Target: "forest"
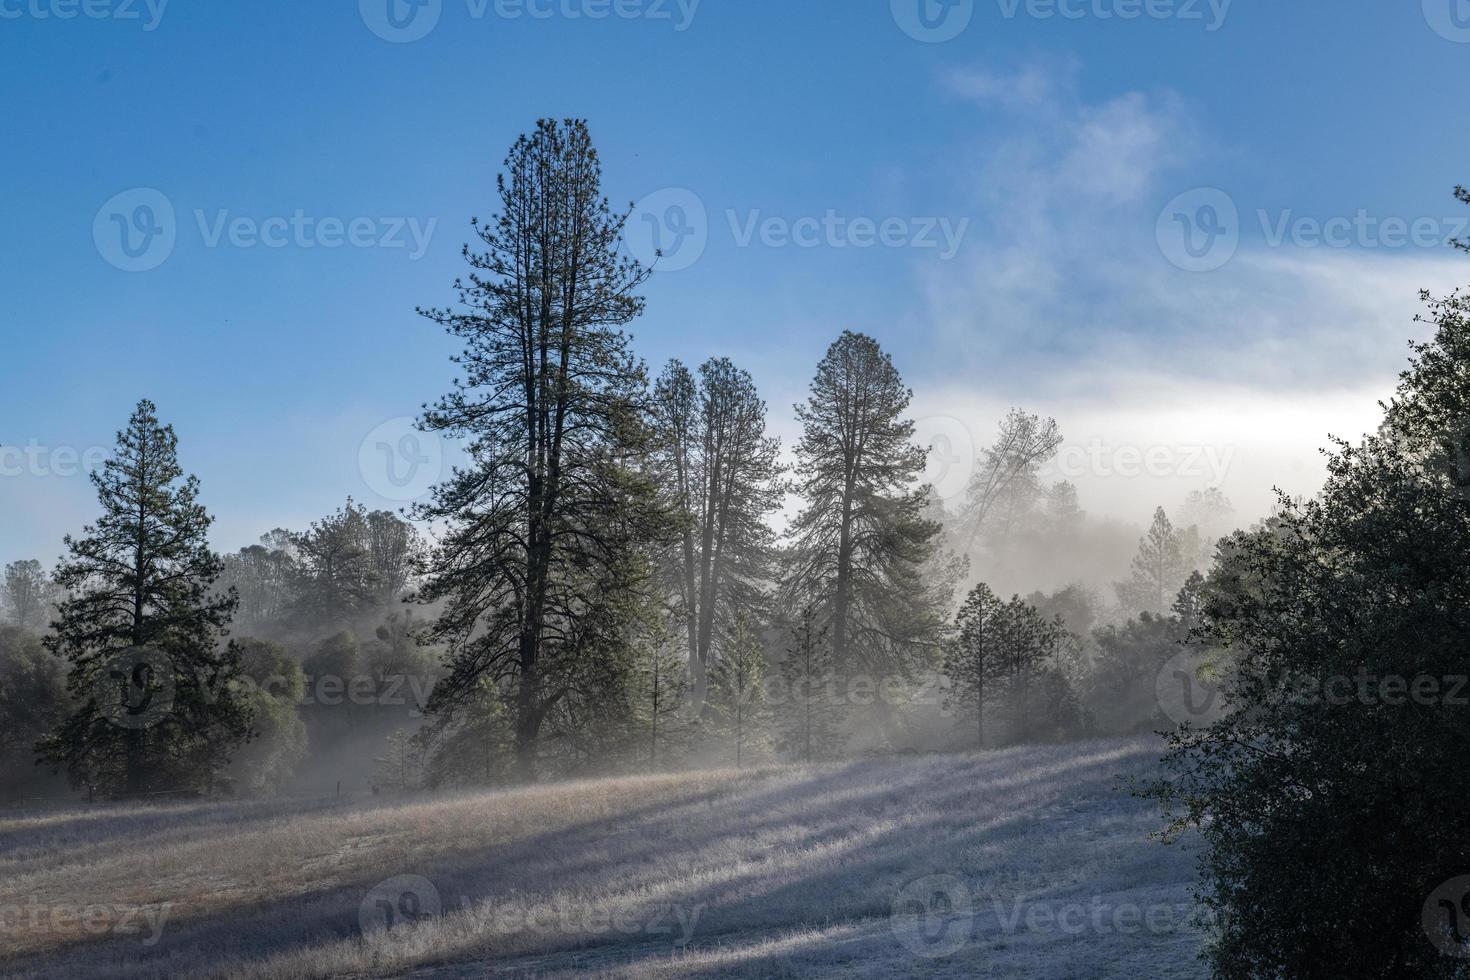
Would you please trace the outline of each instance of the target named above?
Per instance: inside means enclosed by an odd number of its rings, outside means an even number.
[[[1158,501],[1145,529],[1089,516],[1074,484],[1054,476],[1064,425],[1018,406],[996,422],[957,497],[945,501],[925,479],[931,448],[917,439],[910,388],[881,338],[838,328],[792,416],[801,436],[788,446],[772,434],[785,409],[768,405],[750,373],[728,356],[648,367],[630,339],[651,271],[621,247],[627,212],[611,204],[586,122],[542,120],[505,157],[494,217],[473,223],[462,278],[419,315],[459,343],[446,393],[421,411],[418,426],[463,445],[467,461],[405,511],[374,510],[350,497],[306,527],[263,529],[258,543],[220,554],[211,537],[210,487],[189,474],[190,448],[144,392],[93,480],[96,517],[59,543],[60,557],[6,556],[0,603],[0,803],[419,795],[590,778],[1000,750],[1162,732],[1165,775],[1135,780],[1133,791],[1165,808],[1160,835],[1204,834],[1202,905],[1222,914],[1210,953],[1221,975],[1461,976],[1422,941],[1420,906],[1466,845],[1457,790],[1467,773],[1455,703],[1470,627],[1470,322],[1463,296],[1423,297],[1432,339],[1416,345],[1378,432],[1331,447],[1328,483],[1314,498],[1281,497],[1272,513],[1242,520],[1218,487],[1201,485],[1181,500]],[[1313,879],[1335,902],[1293,902],[1287,885]],[[1372,950],[1331,938],[1373,934]]]

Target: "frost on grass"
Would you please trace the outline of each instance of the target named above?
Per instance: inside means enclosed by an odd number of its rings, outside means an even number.
[[[965,755],[858,761],[831,765],[612,779],[495,793],[373,803],[235,804],[67,811],[0,818],[0,974],[127,977],[478,976],[736,977],[801,976],[1199,976],[1199,935],[1189,915],[1190,846],[1165,848],[1145,840],[1158,815],[1119,789],[1117,776],[1149,772],[1159,751],[1151,740],[1132,740]]]

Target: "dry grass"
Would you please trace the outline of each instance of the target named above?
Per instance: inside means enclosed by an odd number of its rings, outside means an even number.
[[[1189,853],[1143,840],[1158,818],[1117,789],[1116,775],[1148,772],[1159,750],[1149,741],[1129,741],[989,753],[608,780],[466,796],[393,802],[230,804],[84,810],[0,818],[0,971],[20,976],[221,977],[414,976],[802,977],[809,976],[1198,976],[1198,934],[1181,921],[1193,865]],[[900,914],[939,892],[943,900],[920,919]],[[382,931],[380,898],[400,915]]]

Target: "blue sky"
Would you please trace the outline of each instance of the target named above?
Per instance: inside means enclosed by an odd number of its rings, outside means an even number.
[[[1359,432],[1401,365],[1420,286],[1444,289],[1467,278],[1439,241],[1460,229],[1451,187],[1470,180],[1464,85],[1470,70],[1470,35],[1451,0],[1290,4],[1248,0],[974,0],[948,11],[935,0],[440,0],[432,30],[418,40],[387,40],[387,1],[0,0],[0,81],[7,93],[0,167],[9,218],[0,228],[4,376],[0,417],[0,448],[0,559],[56,556],[62,535],[94,516],[93,494],[70,457],[94,458],[140,396],[152,398],[180,433],[184,466],[201,477],[221,548],[239,547],[275,525],[299,526],[351,496],[394,507],[408,494],[370,471],[378,446],[439,460],[394,426],[448,386],[450,343],[413,308],[447,302],[471,216],[492,214],[494,178],[507,146],[540,115],[588,117],[603,156],[607,194],[670,222],[672,201],[705,246],[650,282],[636,346],[650,363],[728,353],[757,376],[780,432],[825,346],[844,327],[869,331],[889,347],[917,394],[915,412],[963,458],[1011,403],[1056,415],[1076,447],[1170,449],[1174,463],[1134,478],[1091,462],[1074,474],[1086,506],[1131,519],[1213,481],[1250,509],[1264,508],[1272,482],[1310,493],[1326,431]],[[128,271],[117,222],[160,218],[159,199],[173,210],[171,249],[141,255],[147,271]],[[909,36],[922,1],[941,31],[965,28],[943,42]],[[1213,446],[1219,472],[1185,468],[1182,458]],[[328,245],[358,222],[358,244]],[[1191,230],[1194,256],[1168,235]]]

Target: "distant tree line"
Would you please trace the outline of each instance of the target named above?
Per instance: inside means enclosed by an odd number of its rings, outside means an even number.
[[[965,499],[952,512],[923,481],[928,449],[917,443],[909,388],[878,340],[843,331],[817,364],[788,464],[752,375],[725,356],[691,367],[675,359],[651,379],[623,330],[641,314],[648,269],[622,253],[623,221],[602,194],[599,158],[582,121],[546,121],[513,145],[498,184],[498,214],[475,228],[452,304],[419,311],[462,343],[454,386],[424,411],[421,426],[462,441],[469,460],[406,515],[371,510],[352,500],[300,531],[276,529],[234,555],[213,554],[198,482],[181,471],[174,432],[142,401],[96,483],[101,514],[49,575],[33,560],[7,566],[0,699],[10,757],[30,753],[93,795],[226,791],[268,793],[350,779],[383,791],[694,765],[747,765],[779,758],[806,763],[858,752],[981,747],[1149,729],[1164,721],[1151,695],[1154,676],[1190,623],[1168,609],[1209,555],[1202,531],[1232,518],[1217,490],[1194,495],[1182,532],[1159,509],[1113,602],[1078,584],[1003,600],[975,572],[1003,580],[1036,553],[1061,553],[1092,532],[1072,486],[1043,476],[1063,437],[1056,423],[1015,409],[976,460]],[[793,518],[781,534],[773,522],[793,497]]]

